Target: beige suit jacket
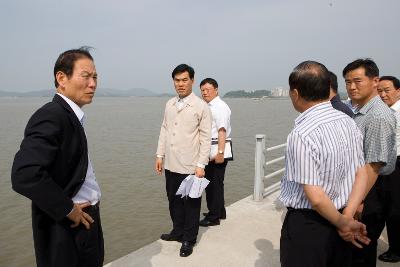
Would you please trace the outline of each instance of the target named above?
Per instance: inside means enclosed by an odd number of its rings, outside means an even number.
[[[207,165],[209,158],[209,154],[211,143],[211,124],[212,120],[210,110],[207,104],[193,93],[186,97],[184,106],[179,111],[177,105],[178,97],[174,97],[167,102],[166,105],[158,142],[157,155],[164,157],[164,168],[172,172],[183,174],[193,174],[197,164]]]

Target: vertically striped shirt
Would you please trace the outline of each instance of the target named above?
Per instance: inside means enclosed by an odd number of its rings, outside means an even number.
[[[390,108],[383,102],[379,96],[375,96],[366,104],[360,108],[355,110],[354,120],[361,131],[363,135],[364,143],[364,157],[366,163],[383,163],[384,167],[380,168],[379,175],[387,175],[394,171],[396,159],[396,120],[394,115]]]
[[[346,204],[354,183],[356,171],[359,167],[364,165],[363,148],[363,137],[354,120],[345,114],[333,108],[330,102],[323,102],[312,107],[303,112],[295,121],[295,127],[288,136],[285,156],[286,170],[282,178],[280,199],[286,207],[311,209],[312,207],[303,189],[303,185],[312,185],[321,186],[324,191],[334,204],[337,209],[343,208]]]

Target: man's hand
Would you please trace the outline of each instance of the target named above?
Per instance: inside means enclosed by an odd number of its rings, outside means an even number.
[[[203,178],[205,175],[205,170],[203,168],[197,167],[196,166],[195,172],[195,176],[200,177],[198,178]]]
[[[214,159],[216,164],[220,164],[224,162],[224,154],[217,153],[217,154]]]
[[[85,229],[90,229],[90,224],[94,222],[90,215],[84,212],[83,209],[91,205],[88,201],[84,203],[74,203],[73,209],[69,215],[67,216],[74,224],[71,225],[71,229],[77,227],[81,222],[87,228]]]
[[[367,236],[366,226],[362,223],[357,221],[352,218],[343,215],[341,218],[341,224],[338,230],[339,235],[346,241],[350,242],[357,247],[362,248],[363,244],[367,245],[370,243],[370,239]]]
[[[155,169],[158,175],[162,175],[163,167],[163,158],[157,157],[156,160],[155,165]]]

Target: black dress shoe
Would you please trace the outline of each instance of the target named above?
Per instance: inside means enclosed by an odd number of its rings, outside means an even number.
[[[220,225],[220,220],[211,221],[205,218],[199,222],[199,225],[205,227],[211,226]]]
[[[192,254],[194,245],[195,243],[187,241],[183,241],[182,244],[180,251],[180,256],[182,257],[186,257]]]
[[[170,233],[168,234],[163,234],[160,236],[160,240],[161,239],[165,241],[175,241],[182,242],[182,238],[181,236],[177,236],[171,235]]]
[[[384,253],[378,256],[378,259],[384,262],[389,262],[393,263],[400,262],[400,255],[390,250],[389,250]]]
[[[225,220],[226,218],[226,213],[222,213],[221,217],[220,218],[221,220]],[[206,217],[210,214],[205,212],[204,212],[203,215],[205,217]]]

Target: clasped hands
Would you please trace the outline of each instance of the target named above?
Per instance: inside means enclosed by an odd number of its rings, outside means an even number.
[[[344,212],[342,216],[341,217],[339,224],[337,228],[338,232],[342,239],[348,242],[350,242],[355,246],[359,248],[363,248],[363,245],[367,245],[370,243],[370,239],[367,236],[367,234],[366,225],[353,218],[352,216],[348,215]],[[356,219],[359,219],[358,215]]]

